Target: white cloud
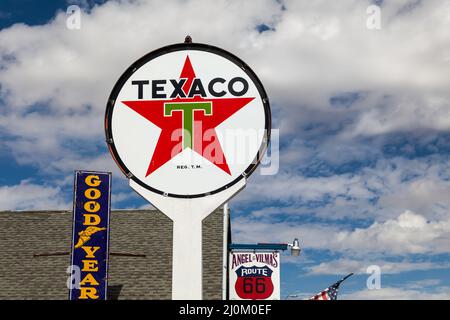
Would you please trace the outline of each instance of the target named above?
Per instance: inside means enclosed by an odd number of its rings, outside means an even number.
[[[422,279],[424,280],[412,281],[410,282],[405,286],[409,289],[422,289],[428,287],[436,287],[442,283],[442,280],[440,279]]]
[[[141,196],[127,186],[124,187],[126,187],[125,191],[121,192],[117,192],[113,193],[111,197],[112,207],[113,210],[117,210],[121,209],[125,210],[140,209],[155,209],[150,205],[152,204],[149,204],[142,206],[135,205],[134,207],[129,205],[125,206],[120,204],[121,202],[126,201],[137,200],[141,200]],[[142,201],[145,202],[144,200],[142,197]]]
[[[351,254],[357,257],[365,257],[373,260],[380,255],[391,256],[413,254],[433,254],[450,252],[450,220],[428,221],[422,216],[410,211],[406,211],[394,219],[390,219],[383,222],[375,222],[366,228],[357,228],[346,230],[334,225],[328,225],[317,223],[308,223],[300,225],[296,222],[264,222],[246,217],[237,218],[233,219],[233,241],[240,242],[287,242],[294,238],[299,238],[305,251],[310,249],[329,250],[343,254]]]
[[[361,198],[369,198],[375,196],[364,186],[364,182],[360,176],[352,174],[335,175],[330,177],[305,177],[298,175],[292,174],[292,172],[279,173],[275,176],[270,176],[258,177],[258,180],[264,180],[264,184],[251,181],[251,190],[238,197],[239,201],[246,201],[259,195],[264,195],[266,200],[279,200],[288,201],[294,199],[301,199],[305,201],[320,201],[326,195],[333,197],[340,195]],[[270,183],[271,188],[267,188],[268,183]]]
[[[395,274],[412,271],[436,269],[445,269],[450,268],[450,264],[435,263],[429,262],[412,262],[406,261],[392,262],[380,260],[366,259],[357,260],[343,258],[321,263],[320,264],[311,266],[307,268],[309,270],[308,275],[315,275],[323,274],[330,275],[340,275],[352,272],[356,274],[367,274],[367,268],[372,265],[380,266],[381,274]]]
[[[339,295],[339,299],[346,300],[446,300],[450,299],[450,290],[446,287],[441,287],[431,291],[415,290],[390,287],[386,287],[378,290],[369,290],[367,289],[347,294],[344,293]]]
[[[448,216],[448,209],[450,206],[450,182],[434,178],[420,178],[407,183],[402,184],[392,193],[387,193],[381,196],[378,204],[383,207],[389,207],[393,210],[407,208],[419,212],[428,212],[432,210],[436,212],[436,216],[444,217]]]
[[[450,167],[447,155],[407,159],[399,157],[387,159],[380,159],[373,165],[361,168],[352,173],[332,174],[316,177],[307,177],[298,172],[296,167],[282,167],[282,172],[273,176],[253,176],[249,179],[246,189],[232,201],[237,210],[258,198],[257,207],[251,212],[252,216],[269,219],[280,219],[287,216],[292,219],[298,216],[310,216],[327,220],[359,219],[367,222],[374,221],[383,221],[397,217],[401,213],[408,210],[418,213],[431,220],[444,220],[449,217],[450,201]],[[272,201],[276,201],[275,207]]]
[[[5,186],[0,186],[0,210],[53,210],[62,209],[66,210],[71,208],[71,204],[65,201],[64,197],[59,187],[44,186],[31,183],[26,180],[22,180],[19,185]]]
[[[367,228],[359,228],[352,231],[340,231],[336,236],[336,247],[342,250],[350,250],[360,252],[381,252],[389,254],[422,253],[433,253],[450,252],[450,220],[434,221],[428,221],[422,216],[409,211],[405,211],[396,219],[391,219],[381,223],[376,222]]]

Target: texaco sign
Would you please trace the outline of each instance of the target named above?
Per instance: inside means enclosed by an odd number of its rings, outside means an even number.
[[[122,171],[132,180],[151,191],[172,197],[193,198],[216,193],[229,187],[241,179],[251,174],[258,164],[267,146],[270,129],[270,107],[264,88],[252,70],[237,57],[221,49],[207,45],[190,43],[167,46],[148,54],[136,62],[124,73],[116,84],[109,98],[106,114],[106,136],[111,153]]]

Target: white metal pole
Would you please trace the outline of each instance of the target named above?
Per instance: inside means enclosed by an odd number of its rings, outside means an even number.
[[[173,252],[172,287],[172,300],[179,300],[190,299],[193,300],[201,300],[203,292],[202,277],[203,272],[202,247],[202,220],[191,214],[187,214],[179,217],[173,221]]]
[[[173,222],[173,247],[172,280],[172,299],[177,300],[197,300],[202,299],[202,224],[203,219],[245,187],[246,179],[242,179],[230,187],[218,193],[200,198],[189,199],[168,197],[150,191],[130,179],[129,182],[131,187],[155,207],[170,218]]]
[[[229,218],[229,209],[228,202],[224,204],[223,209],[223,267],[222,288],[222,300],[226,300],[227,296],[227,282],[228,272],[227,274],[228,266],[228,232],[229,226],[228,228]]]

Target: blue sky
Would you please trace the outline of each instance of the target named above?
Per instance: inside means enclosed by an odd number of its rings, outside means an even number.
[[[216,45],[236,54],[249,64],[262,80],[271,100],[274,128],[279,129],[279,171],[273,175],[256,174],[249,179],[246,189],[230,202],[233,220],[233,238],[235,242],[287,242],[298,236],[304,249],[299,259],[285,255],[282,267],[282,297],[292,294],[305,298],[321,290],[348,273],[355,272],[342,286],[340,298],[388,299],[395,298],[450,298],[450,143],[450,96],[448,89],[450,82],[450,1],[341,1],[334,3],[323,1],[262,1],[256,9],[250,1],[159,1],[23,1],[1,1],[0,9],[0,210],[66,209],[71,207],[73,170],[82,168],[113,171],[113,203],[115,208],[140,208],[148,204],[131,190],[111,159],[104,142],[103,117],[106,99],[117,78],[138,57],[161,46],[182,41],[187,33],[197,41]],[[65,10],[69,4],[79,4],[83,8],[80,30],[67,30]],[[366,268],[377,264],[381,269],[381,290],[368,290]],[[381,29],[367,28],[367,9],[373,2],[381,7]]]

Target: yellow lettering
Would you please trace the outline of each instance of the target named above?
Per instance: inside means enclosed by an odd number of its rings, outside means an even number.
[[[100,190],[94,188],[90,188],[86,190],[85,193],[84,192],[86,198],[93,200],[100,198],[101,194]]]
[[[98,299],[99,297],[97,294],[96,296],[97,290],[96,288],[88,287],[80,287],[80,295],[79,299]]]
[[[95,285],[99,285],[99,284],[95,279],[91,273],[88,273],[83,279],[80,283],[80,285],[85,285],[86,283],[90,283],[89,284],[94,286]]]
[[[94,255],[96,251],[100,249],[100,247],[98,246],[94,247],[88,246],[82,246],[82,248],[86,253],[86,258],[95,258],[95,256]]]
[[[101,184],[101,180],[100,180],[99,176],[95,175],[90,175],[85,178],[85,183],[89,186],[93,187],[97,187]]]
[[[83,214],[84,218],[84,222],[83,225],[87,225],[91,226],[98,225],[101,221],[101,217],[96,214]]]
[[[98,265],[97,267],[98,261],[94,260],[82,260],[83,264],[83,267],[81,271],[94,272],[98,271]]]
[[[89,201],[84,204],[84,209],[89,212],[93,213],[99,211],[100,209],[100,204],[98,202],[94,201]]]

